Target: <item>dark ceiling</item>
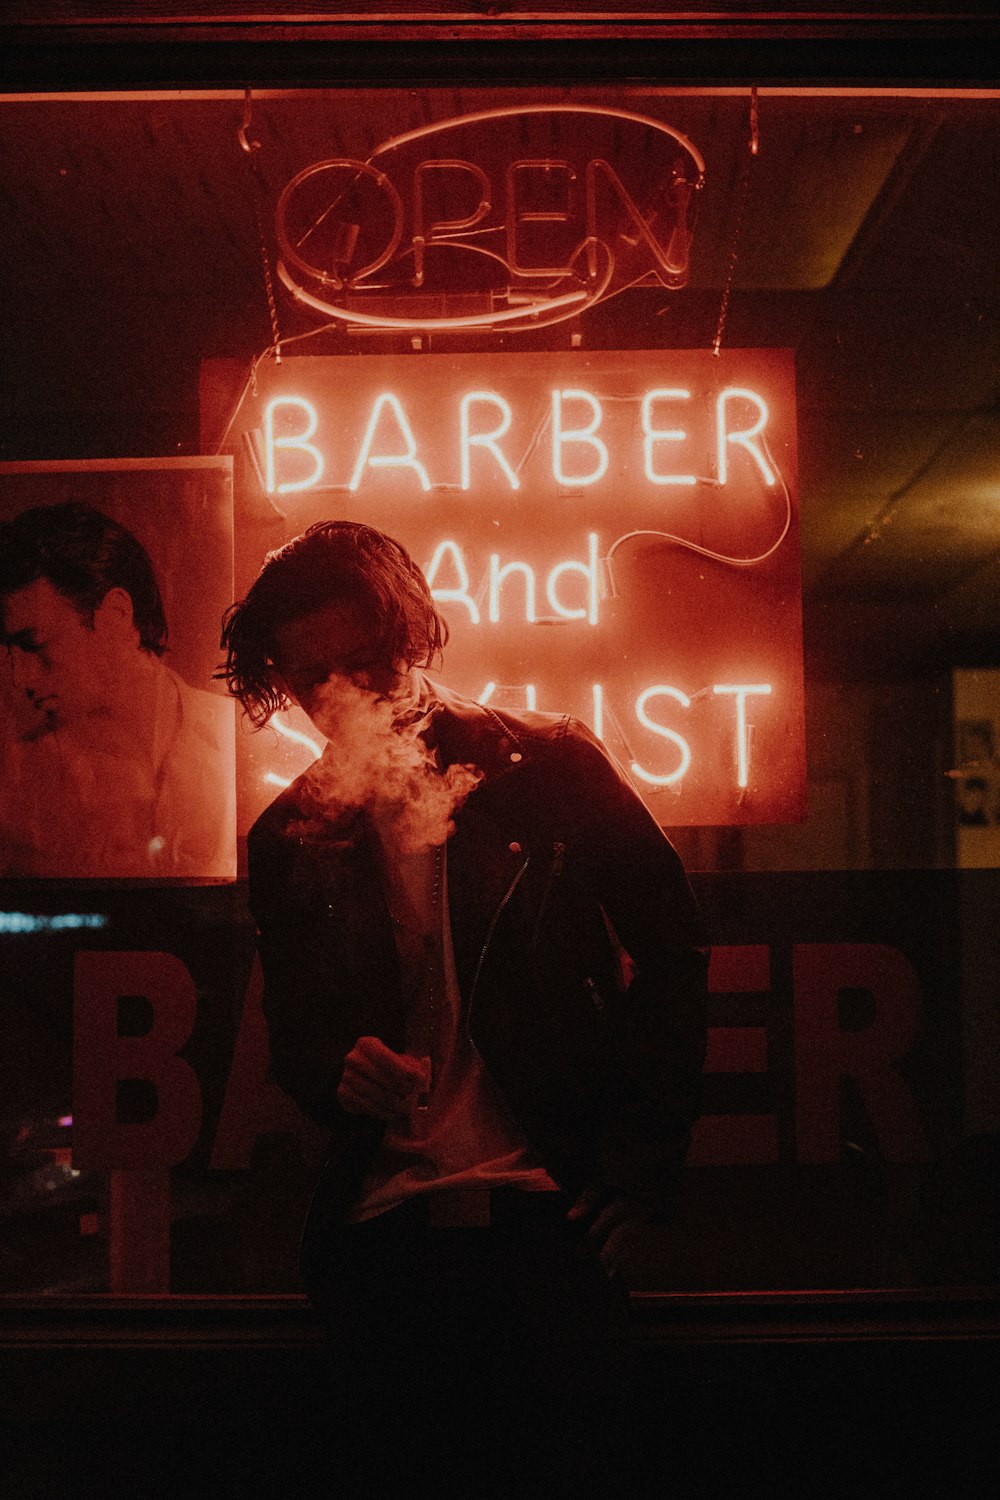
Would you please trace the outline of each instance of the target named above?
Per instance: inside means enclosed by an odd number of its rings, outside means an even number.
[[[744,216],[739,191],[749,127],[749,91],[575,92],[574,96],[655,116],[694,140],[706,161],[689,285],[679,292],[640,286],[585,315],[577,330],[588,347],[705,347],[717,331],[726,276],[735,252],[735,272],[723,335],[728,346],[778,345],[796,350],[807,631],[814,656],[855,660],[861,640],[873,670],[1000,658],[995,602],[1000,595],[1000,97],[760,92],[759,153],[751,168]],[[3,459],[138,456],[198,452],[198,368],[203,357],[255,358],[272,341],[249,159],[240,147],[241,95],[218,94],[0,101],[0,259],[3,281]],[[254,99],[251,127],[266,250],[273,260],[273,213],[279,190],[304,166],[334,154],[366,159],[387,137],[485,105],[481,92],[423,89],[274,92]],[[316,325],[279,290],[278,319],[283,339]],[[525,347],[567,347],[566,325],[520,339]],[[488,347],[518,347],[513,336],[481,340]],[[556,91],[530,98],[557,103]]]

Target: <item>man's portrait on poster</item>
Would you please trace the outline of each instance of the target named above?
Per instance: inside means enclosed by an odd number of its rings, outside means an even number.
[[[0,625],[5,649],[0,664],[0,728],[5,769],[0,804],[0,875],[12,878],[232,879],[235,875],[234,723],[231,705],[189,659],[183,672],[174,652],[162,568],[120,515],[131,492],[136,519],[153,538],[169,522],[150,507],[149,496],[162,503],[163,476],[138,470],[115,477],[115,505],[100,509],[100,475],[49,474],[50,484],[25,485],[23,474],[4,476],[0,517]],[[41,488],[45,503],[22,504]],[[225,568],[213,587],[226,588]]]

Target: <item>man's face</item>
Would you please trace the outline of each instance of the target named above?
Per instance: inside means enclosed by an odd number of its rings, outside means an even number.
[[[291,697],[323,732],[329,735],[329,726],[323,728],[323,686],[331,676],[347,678],[359,687],[388,697],[398,691],[406,674],[402,664],[388,665],[378,659],[373,646],[373,633],[367,611],[354,601],[334,601],[282,625],[276,633],[275,664]]]
[[[55,589],[47,579],[39,579],[8,595],[2,602],[3,623],[14,687],[24,693],[36,715],[39,730],[56,729],[105,710],[116,671],[115,660],[102,633],[84,622],[73,603]]]

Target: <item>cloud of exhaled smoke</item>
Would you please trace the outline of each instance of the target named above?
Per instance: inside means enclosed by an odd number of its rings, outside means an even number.
[[[428,720],[414,709],[409,695],[389,698],[362,687],[345,676],[332,675],[320,691],[320,705],[311,709],[311,717],[330,743],[324,753],[306,773],[308,798],[319,819],[334,821],[352,810],[365,809],[390,829],[401,853],[417,853],[443,844],[454,830],[453,815],[483,777],[474,766],[454,764],[441,771],[421,734]]]

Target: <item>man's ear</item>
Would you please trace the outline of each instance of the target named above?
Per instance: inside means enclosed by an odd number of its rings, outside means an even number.
[[[107,592],[94,612],[93,629],[111,640],[137,642],[138,633],[134,618],[134,610],[132,598],[124,588],[116,586]]]

